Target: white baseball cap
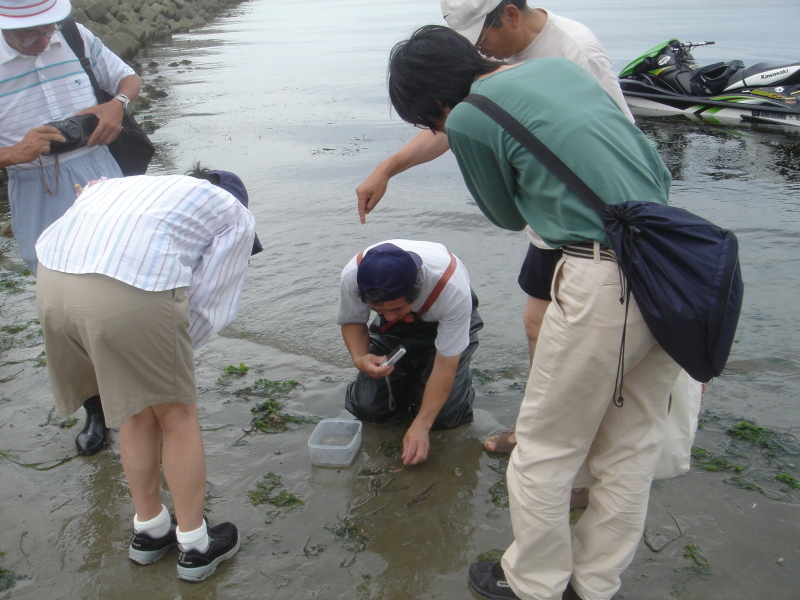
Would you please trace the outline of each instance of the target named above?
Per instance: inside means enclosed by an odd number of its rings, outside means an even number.
[[[473,44],[477,42],[484,25],[485,17],[500,4],[502,0],[441,0],[441,7],[443,16],[449,27],[466,38]]]
[[[72,9],[70,0],[0,0],[0,29],[18,29],[36,27],[59,22],[68,17]]]

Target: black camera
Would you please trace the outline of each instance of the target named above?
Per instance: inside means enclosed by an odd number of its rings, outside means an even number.
[[[74,116],[58,121],[49,122],[45,124],[56,128],[65,139],[65,142],[51,141],[50,146],[50,154],[60,154],[78,148],[85,146],[89,138],[97,126],[99,121],[97,117],[92,114],[81,116]]]

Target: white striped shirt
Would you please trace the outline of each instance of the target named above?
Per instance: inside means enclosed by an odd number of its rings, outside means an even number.
[[[72,274],[93,273],[105,275],[146,291],[160,291],[187,286],[191,321],[190,330],[195,348],[201,345],[235,318],[255,232],[254,220],[250,212],[230,193],[206,181],[186,176],[137,176],[100,181],[87,187],[68,211],[40,235],[36,248],[39,263],[49,269]]]
[[[78,59],[69,47],[62,34],[58,32],[53,36],[47,49],[38,55],[31,56],[22,54],[15,50],[0,35],[0,147],[9,147],[19,142],[28,131],[52,121],[69,117],[84,109],[97,105],[97,100],[88,77]],[[82,26],[77,25],[84,41],[85,55],[90,58],[92,69],[101,88],[112,94],[116,94],[120,82],[124,77],[135,74],[133,70],[103,45],[99,39]],[[70,160],[72,153],[86,153],[85,148],[61,155],[61,161]],[[42,161],[47,165],[55,160],[52,156],[42,155]],[[25,166],[38,166],[38,160]]]

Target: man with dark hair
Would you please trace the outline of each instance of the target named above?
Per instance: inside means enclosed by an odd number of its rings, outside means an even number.
[[[594,76],[606,92],[611,96],[628,119],[634,120],[624,99],[610,60],[597,37],[584,25],[541,8],[528,7],[526,0],[441,0],[442,13],[448,25],[474,44],[483,55],[514,65],[535,58],[560,56],[575,62]],[[554,270],[561,252],[547,247],[530,228],[525,228],[531,242],[517,280],[527,297],[523,318],[532,361],[543,316],[550,301],[550,289]],[[380,164],[356,190],[361,221],[375,208],[385,193],[390,179],[401,172],[439,157],[449,149],[446,136],[434,136],[430,130],[420,132],[403,148]],[[488,439],[486,445],[490,451],[509,452],[514,443],[512,430]]]
[[[74,185],[105,177],[121,177],[122,173],[107,147],[119,134],[124,113],[138,97],[142,82],[135,72],[83,26],[77,25],[100,87],[115,97],[99,105],[88,77],[60,31],[62,21],[69,16],[72,8],[69,0],[4,0],[0,9],[0,98],[0,167],[7,167],[9,179],[8,186],[13,232],[22,257],[32,274],[36,276],[37,262],[35,245],[39,235],[71,206],[75,199]],[[99,120],[86,146],[55,156],[49,155],[51,142],[65,142],[58,130],[45,124],[76,115],[94,114]],[[93,454],[103,447],[106,429],[99,398],[84,398],[87,417],[83,428],[76,438],[77,450],[84,455]]]
[[[407,240],[391,240],[370,247],[352,259],[343,269],[337,317],[345,343],[359,374],[346,391],[346,409],[358,418],[372,422],[382,422],[394,417],[412,419],[404,438],[402,457],[405,465],[419,464],[427,459],[430,445],[428,432],[432,429],[447,429],[472,421],[472,404],[474,397],[469,360],[478,346],[477,333],[484,325],[477,311],[478,301],[470,287],[469,276],[463,264],[441,244]],[[401,345],[408,351],[395,365],[382,365],[386,356]],[[378,314],[367,327],[371,309]]]
[[[171,548],[179,544],[178,577],[188,581],[200,581],[210,576],[220,563],[234,555],[239,547],[239,533],[231,522],[208,527],[203,518],[207,469],[198,420],[193,351],[235,318],[249,257],[254,251],[254,219],[246,207],[247,193],[241,180],[232,172],[200,170],[199,174],[216,179],[217,184],[187,176],[128,177],[91,182],[65,214],[43,233],[36,246],[39,263],[37,305],[45,340],[48,373],[59,415],[72,415],[86,396],[100,396],[109,426],[120,428],[120,457],[135,508],[129,554],[131,561],[145,565],[161,559]],[[175,521],[160,500],[160,474],[162,470],[174,504]]]
[[[669,392],[680,369],[654,340],[633,298],[620,303],[625,285],[599,217],[497,123],[475,107],[452,97],[452,90],[471,86],[467,93],[484,95],[498,104],[530,130],[608,204],[639,200],[667,203],[671,176],[649,140],[626,118],[609,95],[601,93],[597,81],[572,62],[562,58],[544,58],[512,66],[500,66],[480,58],[473,45],[447,27],[426,26],[392,49],[389,71],[389,92],[394,108],[402,119],[416,125],[432,125],[436,136],[446,133],[466,184],[481,210],[495,225],[517,231],[529,225],[549,247],[563,249],[553,284],[554,297],[546,312],[516,427],[517,447],[511,455],[507,475],[514,540],[499,564],[481,560],[470,567],[470,583],[481,596],[492,599],[558,600],[570,583],[567,598],[610,600],[620,587],[620,573],[630,564],[642,533],[650,485],[663,444]],[[595,478],[591,500],[571,539],[568,516],[570,488],[584,460]]]

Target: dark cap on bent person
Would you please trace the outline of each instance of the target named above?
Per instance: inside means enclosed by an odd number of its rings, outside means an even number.
[[[208,181],[217,186],[225,190],[239,200],[244,207],[248,208],[249,203],[249,199],[247,191],[241,179],[235,174],[229,171],[217,170],[207,170]],[[263,251],[263,247],[256,233],[254,240],[251,256]]]
[[[357,269],[357,283],[359,291],[363,294],[373,290],[381,290],[387,293],[390,300],[394,300],[402,297],[412,290],[417,278],[417,272],[423,263],[421,257],[413,252],[406,251],[391,243],[382,243],[368,250],[363,257]]]
[[[474,45],[478,40],[485,23],[486,16],[501,4],[502,0],[441,0],[441,7],[443,16],[449,27],[468,39]]]
[[[42,26],[60,22],[70,15],[72,8],[69,0],[0,0],[0,29],[5,30],[29,28]]]

